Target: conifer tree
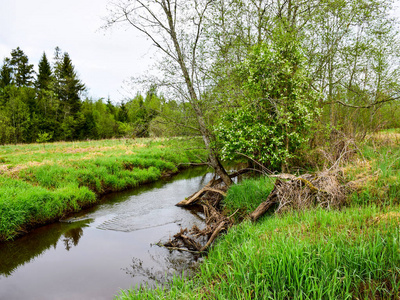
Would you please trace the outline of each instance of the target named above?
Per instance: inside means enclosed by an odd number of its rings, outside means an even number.
[[[40,90],[46,90],[50,89],[50,85],[52,80],[52,72],[50,64],[46,56],[45,52],[44,51],[42,57],[39,62],[38,67],[38,73],[37,78],[35,84],[36,88]]]
[[[12,84],[12,69],[10,66],[10,60],[9,58],[5,58],[4,61],[2,68],[0,70],[0,88],[3,88],[7,86],[8,85]]]
[[[57,57],[59,53],[59,48],[56,48],[56,62],[54,71],[55,75],[56,82],[55,87],[55,91],[58,97],[63,104],[65,110],[69,110],[70,114],[74,115],[80,110],[81,104],[80,94],[87,88],[85,86],[78,77],[69,55],[66,51],[61,58]]]
[[[25,86],[29,86],[32,84],[34,71],[33,68],[33,64],[29,64],[28,56],[18,47],[11,51],[11,57],[10,64],[13,69],[14,83],[17,87]]]

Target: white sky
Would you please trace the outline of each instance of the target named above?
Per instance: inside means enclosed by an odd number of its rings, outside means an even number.
[[[44,50],[50,62],[53,58],[55,46],[60,47],[63,52],[68,52],[71,58],[79,77],[88,88],[88,96],[94,99],[110,97],[114,103],[120,102],[127,94],[122,87],[124,79],[146,73],[151,64],[151,58],[148,54],[152,48],[151,43],[134,31],[117,28],[105,31],[100,29],[105,22],[101,19],[107,15],[107,0],[0,0],[0,67],[3,63],[3,59],[10,56],[11,50],[20,47],[28,57],[30,63],[35,65],[35,70]]]
[[[59,46],[61,50],[69,53],[78,75],[88,88],[88,96],[94,99],[110,97],[115,104],[122,101],[125,97],[135,95],[135,90],[128,94],[123,88],[123,81],[132,76],[137,76],[148,72],[151,64],[151,55],[147,55],[153,48],[150,42],[132,29],[128,30],[117,28],[105,31],[99,29],[104,23],[101,18],[107,16],[107,0],[0,0],[0,66],[4,57],[9,57],[11,50],[20,47],[29,58],[30,63],[34,64],[36,70],[38,62],[44,50],[50,62],[53,57],[55,47]],[[400,12],[398,9],[396,14],[400,16]]]

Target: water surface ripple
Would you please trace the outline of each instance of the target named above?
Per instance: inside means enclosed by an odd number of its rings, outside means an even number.
[[[203,228],[202,213],[176,207],[176,203],[189,196],[211,179],[212,174],[206,174],[205,168],[196,168],[184,172],[167,181],[160,181],[131,191],[109,195],[103,198],[100,205],[82,212],[60,222],[39,228],[27,235],[12,242],[0,244],[0,299],[36,299],[40,300],[51,299],[112,299],[120,290],[143,284],[153,285],[163,281],[174,273],[181,273],[188,270],[193,262],[189,253],[170,252],[155,245],[159,241],[166,241],[182,227],[190,227],[195,224]]]

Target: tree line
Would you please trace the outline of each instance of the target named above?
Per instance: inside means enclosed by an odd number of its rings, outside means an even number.
[[[228,186],[231,182],[219,160],[240,157],[255,160],[269,169],[285,171],[315,151],[319,146],[335,142],[337,135],[360,139],[371,131],[400,126],[399,109],[400,85],[398,20],[392,17],[393,1],[381,0],[219,0],[140,0],[134,1],[120,0],[109,7],[109,17],[105,27],[126,25],[135,29],[149,38],[160,52],[159,70],[161,75],[155,82],[169,91],[168,95],[188,104],[196,121],[196,126],[202,136],[209,153],[209,163]]]
[[[27,143],[49,141],[61,141],[89,139],[97,139],[128,136],[129,137],[145,137],[151,135],[161,136],[166,135],[182,135],[191,134],[189,129],[173,129],[168,119],[176,120],[183,119],[184,104],[180,104],[175,101],[167,101],[157,90],[155,86],[151,86],[145,95],[138,94],[130,100],[117,104],[113,104],[110,99],[103,99],[93,100],[85,97],[86,86],[79,78],[69,54],[56,47],[52,62],[43,54],[38,64],[38,71],[34,72],[34,65],[29,63],[29,57],[19,47],[11,51],[10,57],[6,57],[0,70],[0,144],[17,143]]]

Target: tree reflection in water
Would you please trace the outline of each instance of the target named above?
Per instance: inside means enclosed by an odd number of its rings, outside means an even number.
[[[68,252],[72,247],[73,244],[73,246],[77,246],[81,237],[83,236],[83,228],[79,227],[80,228],[75,228],[71,229],[64,233],[64,237],[63,242],[65,246],[65,248]]]
[[[159,285],[167,286],[174,276],[192,276],[201,258],[192,254],[173,251],[175,252],[164,253],[160,255],[153,255],[148,253],[155,265],[151,266],[145,266],[143,260],[136,258],[132,258],[132,263],[129,267],[121,269],[133,278],[136,277],[144,277],[141,283],[149,284],[149,280]]]

